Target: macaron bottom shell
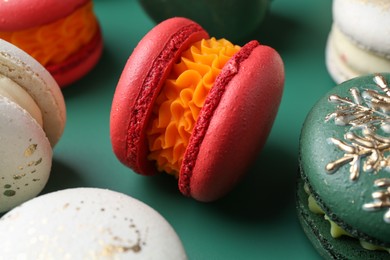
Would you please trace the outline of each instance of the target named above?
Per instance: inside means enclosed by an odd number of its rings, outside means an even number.
[[[21,258],[25,257],[29,259],[56,259],[60,258],[79,259],[188,259],[179,237],[168,222],[157,211],[140,201],[124,194],[110,190],[95,188],[73,188],[45,194],[27,202],[9,212],[0,219],[0,236],[2,257],[9,259]]]
[[[4,97],[0,96],[0,132],[2,136],[0,139],[0,203],[0,212],[4,212],[39,194],[47,183],[50,174],[52,161],[52,149],[49,141],[43,129],[31,115],[17,104]]]
[[[298,177],[296,189],[296,203],[298,219],[305,233],[314,247],[324,259],[364,259],[371,260],[389,259],[389,253],[384,251],[373,251],[365,249],[361,246],[358,240],[348,237],[332,238],[330,231],[330,223],[324,219],[324,216],[319,214],[313,213],[308,206],[308,195],[304,188],[304,181],[299,177]]]

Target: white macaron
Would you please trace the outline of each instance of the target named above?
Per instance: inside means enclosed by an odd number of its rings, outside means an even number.
[[[0,236],[2,257],[6,259],[187,259],[182,243],[177,234],[169,223],[156,211],[149,206],[138,200],[122,193],[105,189],[95,188],[73,188],[54,192],[37,197],[13,209],[0,219]]]
[[[346,80],[362,75],[371,73],[390,72],[390,27],[386,25],[390,24],[390,2],[387,0],[372,0],[368,1],[358,0],[334,0],[332,8],[333,20],[333,24],[328,38],[326,50],[326,65],[331,76],[338,84]]]
[[[64,130],[66,119],[66,112],[64,98],[58,85],[46,69],[28,54],[8,42],[0,40],[0,164],[0,212],[7,211],[25,201],[34,197],[40,193],[46,184],[50,174],[52,159],[52,149],[59,140]]]

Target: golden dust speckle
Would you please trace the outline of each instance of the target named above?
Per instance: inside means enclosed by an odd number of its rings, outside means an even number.
[[[18,180],[26,176],[26,174],[24,173],[22,174],[17,174],[13,175],[13,179],[16,180]]]
[[[30,167],[34,165],[35,163],[35,161],[31,161],[27,163],[27,166]]]
[[[35,166],[39,165],[42,161],[42,158],[40,158],[35,162]]]
[[[140,245],[138,244],[134,244],[136,245],[129,246],[111,245],[105,245],[102,251],[101,255],[104,256],[113,256],[114,254],[121,253],[125,253],[131,251],[132,251],[135,253],[139,253],[142,249]]]
[[[37,148],[37,144],[30,144],[26,150],[24,152],[24,156],[27,157],[31,156],[36,150]]]

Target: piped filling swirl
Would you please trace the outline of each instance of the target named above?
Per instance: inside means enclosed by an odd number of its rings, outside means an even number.
[[[10,32],[6,31],[0,31],[0,38],[5,40],[13,44],[28,53],[44,66],[58,64],[64,61],[69,57],[91,41],[98,29],[98,23],[93,11],[93,4],[91,0],[84,5],[80,7],[73,13],[69,16],[49,24],[18,31],[14,31]]]
[[[228,60],[236,53],[240,50],[240,46],[235,45],[224,39],[217,40],[214,38],[209,39],[204,39],[195,43],[187,50],[183,52],[180,61],[174,65],[157,98],[153,108],[151,120],[146,133],[148,141],[150,153],[148,159],[156,162],[158,171],[164,171],[177,177],[183,160],[184,153],[188,144],[192,131],[198,118],[199,113],[209,92],[213,85],[216,78]]]

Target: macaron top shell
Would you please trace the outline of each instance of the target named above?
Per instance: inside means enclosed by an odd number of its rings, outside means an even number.
[[[124,194],[109,190],[94,188],[73,188],[43,195],[27,202],[9,212],[0,219],[0,238],[2,242],[2,257],[14,259],[19,257],[52,259],[60,257],[88,259],[187,259],[185,251],[178,236],[170,224],[155,210],[138,200]]]
[[[46,69],[39,63],[29,55],[15,46],[5,41],[0,39],[0,73],[7,77],[25,89],[35,101],[42,112],[43,122],[43,128],[46,133],[51,144],[53,146],[58,142],[64,130],[66,119],[66,111],[64,98],[60,89],[57,83]]]
[[[32,116],[24,109],[14,102],[4,97],[0,96],[0,131],[1,135],[0,140],[0,181],[1,185],[0,190],[0,212],[4,212],[37,195],[44,187],[49,177],[52,163],[52,151],[51,146],[42,128]]]
[[[26,0],[20,0],[16,1],[0,1],[0,31],[13,31],[25,29],[49,23],[67,16],[75,10],[90,0],[73,0],[67,1],[45,0],[36,1]]]
[[[383,26],[390,24],[390,3],[386,0],[372,0],[368,1],[356,0],[333,0],[333,17],[334,21],[341,31],[355,42],[361,47],[388,56],[390,52],[390,26]]]
[[[390,93],[389,89],[390,75],[385,73],[380,75],[369,75],[346,81],[332,89],[316,104],[308,115],[303,127],[300,142],[300,165],[303,178],[307,182],[314,197],[329,217],[348,232],[355,236],[377,245],[390,247],[390,226],[389,201],[390,173],[387,165],[390,136],[388,120],[390,116],[388,108],[390,103]]]
[[[174,62],[179,58],[182,51],[186,49],[193,43],[209,36],[197,23],[184,18],[170,19],[156,26],[140,41],[127,62],[117,85],[112,104],[110,120],[110,132],[113,149],[119,160],[139,173],[149,175],[156,173],[155,167],[152,162],[147,160],[148,146],[145,138],[145,131],[152,108],[154,102]]]

